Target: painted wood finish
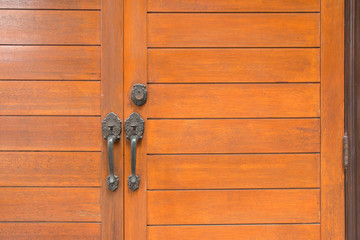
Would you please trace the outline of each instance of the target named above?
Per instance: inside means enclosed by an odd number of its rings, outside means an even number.
[[[60,1],[44,0],[15,0],[17,1],[11,0],[1,0],[0,3],[0,8],[5,9],[70,9],[99,10],[100,8],[100,0],[64,0]]]

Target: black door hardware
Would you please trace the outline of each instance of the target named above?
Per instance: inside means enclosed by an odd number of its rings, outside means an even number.
[[[118,188],[118,184],[119,182],[118,178],[119,177],[114,174],[114,157],[113,150],[114,142],[118,141],[121,137],[122,126],[122,122],[121,121],[115,113],[112,112],[108,114],[102,122],[102,130],[104,139],[107,139],[107,142],[108,158],[110,175],[107,178],[107,186],[110,191],[114,191]]]
[[[134,84],[131,93],[131,98],[134,104],[138,106],[140,106],[144,104],[146,102],[147,98],[147,90],[145,85],[141,84],[136,84],[135,86]]]

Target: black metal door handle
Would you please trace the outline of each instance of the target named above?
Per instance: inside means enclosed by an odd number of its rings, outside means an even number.
[[[114,191],[118,188],[118,184],[119,182],[118,178],[119,177],[114,174],[114,156],[113,152],[114,144],[116,141],[120,139],[121,135],[122,125],[121,121],[115,113],[111,112],[105,118],[102,122],[102,129],[104,138],[107,139],[108,160],[109,164],[109,170],[110,174],[107,178],[107,186],[109,190]]]
[[[144,130],[144,121],[138,113],[132,113],[129,117],[125,122],[125,130],[127,139],[130,140],[131,144],[131,174],[128,178],[128,186],[130,190],[134,191],[138,189],[139,188],[140,178],[136,173],[136,158],[137,146],[137,142],[142,139]]]

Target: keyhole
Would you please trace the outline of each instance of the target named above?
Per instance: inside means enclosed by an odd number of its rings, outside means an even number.
[[[144,96],[142,91],[141,90],[137,90],[135,94],[135,98],[139,100],[141,100]]]

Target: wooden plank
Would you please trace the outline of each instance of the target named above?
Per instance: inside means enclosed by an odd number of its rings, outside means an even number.
[[[101,240],[100,231],[101,225],[98,223],[0,223],[0,238],[3,239],[30,240],[71,240],[75,239],[80,240]]]
[[[283,154],[281,155],[192,155],[150,155],[147,157],[148,163],[148,189],[217,189],[226,188],[230,189],[241,188],[320,188],[320,156],[317,154],[307,154],[291,155]]]
[[[203,83],[210,82],[219,82],[320,82],[320,49],[148,49],[148,81],[151,83],[190,83],[199,82]]]
[[[221,224],[262,223],[318,223],[320,220],[320,190],[310,190],[219,190],[211,191],[207,190],[197,191],[148,191],[148,225],[154,225],[193,224]]]
[[[100,167],[101,153],[86,153],[54,152],[49,152],[45,153],[39,152],[0,152],[0,167],[3,171],[0,171],[0,186],[100,186],[101,169]]]
[[[206,14],[183,14],[149,14],[148,19],[148,46],[151,47],[318,47],[320,44],[320,15],[316,13],[304,13],[298,14],[294,13],[288,14],[263,14],[259,13],[255,14],[239,14],[235,13],[221,14],[208,13]]]
[[[0,88],[3,92],[0,96],[0,114],[3,115],[100,115],[100,82],[61,82],[39,81],[6,81],[4,82],[0,82]]]
[[[320,117],[320,84],[200,84],[153,84],[148,87],[149,91],[148,112],[148,118],[248,118],[287,117]]]
[[[102,37],[101,50],[101,101],[102,103],[101,110],[102,120],[110,112],[115,112],[122,121],[124,121],[124,49],[124,0],[106,0],[101,2],[101,23],[102,29],[101,33]],[[102,183],[101,194],[102,198],[101,209],[101,239],[106,240],[123,239],[124,233],[124,186],[126,186],[124,171],[124,145],[125,137],[123,133],[120,140],[114,146],[114,172],[119,178],[118,189],[113,192],[109,191],[105,180],[109,174],[109,168],[107,148],[105,140],[103,140],[102,149]],[[96,127],[100,130],[100,124]],[[137,50],[137,45],[133,47]]]
[[[151,120],[147,121],[148,153],[155,154],[197,153],[275,153],[320,152],[320,121],[317,119],[223,119],[198,120]]]
[[[345,240],[345,215],[344,172],[342,159],[343,155],[344,115],[344,24],[345,13],[343,0],[321,0],[321,66],[321,114],[321,240],[336,239]]]
[[[96,188],[0,188],[0,206],[2,206],[0,221],[100,221],[100,190]]]
[[[101,125],[99,117],[0,117],[0,132],[2,137],[0,139],[0,150],[27,150],[60,151],[100,151],[101,139]]]
[[[97,11],[59,11],[37,10],[21,11],[23,10],[1,10],[0,15],[0,31],[3,35],[0,39],[0,44],[100,44],[100,13]]]
[[[15,0],[17,1],[11,0],[1,0],[0,3],[0,8],[5,9],[88,9],[95,10],[100,9],[100,0],[67,0],[63,1],[43,0]]]
[[[180,0],[148,0],[148,11],[151,12],[305,12],[320,11],[320,0],[275,0],[265,0],[259,1],[247,0],[243,1],[223,0],[214,0],[210,1],[206,0],[186,0],[188,1]]]
[[[227,226],[156,226],[148,227],[148,240],[166,240],[170,239],[175,240],[181,240],[185,239],[190,240],[216,240],[220,239],[225,240],[234,240],[232,239],[243,240],[253,239],[260,240],[304,240],[320,240],[320,226],[317,224],[306,225],[306,224],[299,225],[293,224],[291,225],[249,225]]]
[[[147,115],[147,105],[139,107],[132,103],[130,99],[131,89],[134,84],[146,84],[147,80],[147,35],[146,31],[147,25],[147,0],[140,0],[136,1],[130,0],[124,0],[124,88],[124,121],[133,112],[138,112],[145,120]],[[139,188],[134,192],[130,190],[127,185],[124,192],[125,209],[124,214],[124,227],[125,231],[123,239],[145,240],[147,235],[146,188],[146,178],[147,174],[146,165],[147,144],[145,138],[137,144],[137,149],[136,174],[141,178]],[[131,173],[131,150],[129,141],[125,139],[124,149],[125,153],[124,158],[124,171],[125,175],[124,182],[127,184],[127,178]]]
[[[95,46],[90,47],[82,46],[0,46],[0,79],[23,79],[46,80],[100,80],[100,48]]]

